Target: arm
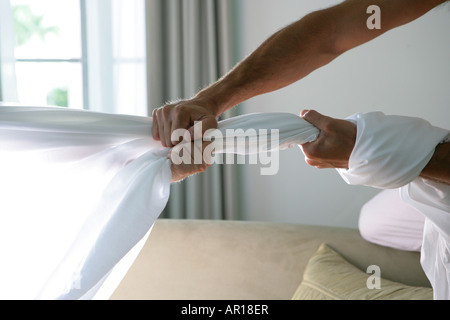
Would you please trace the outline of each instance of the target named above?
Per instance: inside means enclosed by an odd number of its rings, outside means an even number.
[[[445,184],[450,185],[450,142],[439,144],[436,148],[432,158],[427,165],[423,170],[420,175],[422,178]]]
[[[320,169],[329,168],[339,168],[348,169],[349,159],[355,145],[357,133],[356,125],[346,120],[336,119],[323,115],[314,110],[303,110],[301,114],[302,118],[319,128],[321,132],[317,140],[313,142],[305,144],[301,146],[303,152],[305,156],[305,161],[310,165]],[[450,185],[450,141],[436,146],[435,152],[430,160],[419,176],[425,179],[445,184]]]
[[[322,10],[310,13],[298,21],[286,27],[273,35],[264,42],[249,56],[240,63],[224,77],[198,94],[199,97],[207,97],[214,102],[213,112],[217,115],[242,102],[255,96],[277,90],[293,83],[303,78],[315,70],[327,64],[345,52],[369,41],[394,28],[415,20],[445,0],[347,0],[335,6]],[[371,5],[378,5],[381,10],[381,29],[369,30],[366,25],[368,15],[365,10]]]
[[[195,121],[204,121],[203,130],[216,127],[218,123],[214,120],[222,113],[247,99],[285,87],[301,79],[317,69],[327,64],[345,52],[377,37],[387,31],[414,20],[445,1],[439,0],[348,0],[326,9],[313,12],[275,33],[260,45],[257,49],[222,78],[201,91],[191,99],[167,105],[154,111],[153,115],[154,123],[153,135],[156,140],[160,140],[164,146],[170,147],[178,142],[171,140],[171,134],[175,129],[182,128],[186,129],[192,126]],[[368,15],[365,10],[371,5],[376,5],[380,7],[382,20],[381,29],[369,30],[366,25]]]

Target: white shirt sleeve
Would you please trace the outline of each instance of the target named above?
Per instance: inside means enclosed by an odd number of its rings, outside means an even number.
[[[435,299],[450,299],[450,186],[423,179],[419,175],[431,158],[437,145],[448,140],[449,136],[449,130],[436,127],[424,120],[419,118],[386,115],[380,112],[374,112],[365,114],[357,114],[348,119],[357,123],[357,137],[354,149],[350,157],[348,170],[338,169],[339,173],[348,184],[363,185],[384,189],[391,189],[400,188],[402,199],[421,212],[425,217],[424,233],[421,254],[421,263],[433,287]]]

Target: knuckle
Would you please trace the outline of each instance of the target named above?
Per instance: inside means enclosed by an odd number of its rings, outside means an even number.
[[[183,104],[179,105],[175,108],[175,110],[177,114],[182,114],[187,112],[189,108],[189,107]]]
[[[200,164],[199,163],[198,168],[199,172],[203,172],[207,170],[211,165],[205,162],[204,162]]]
[[[169,107],[165,107],[163,108],[162,108],[161,112],[162,116],[166,119],[170,117],[171,112],[171,108]]]
[[[184,105],[179,105],[175,107],[174,106],[172,113],[173,111],[173,116],[177,118],[185,116],[188,112],[188,106]]]
[[[162,119],[162,107],[154,109],[153,113],[153,117],[158,120],[161,121]]]
[[[306,156],[305,161],[309,166],[315,166],[316,164],[316,162],[312,159],[307,157]]]

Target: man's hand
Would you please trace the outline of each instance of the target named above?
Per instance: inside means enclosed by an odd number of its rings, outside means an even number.
[[[177,129],[189,129],[192,137],[194,137],[193,130],[193,126],[196,121],[202,121],[202,135],[206,130],[217,128],[216,114],[212,111],[214,108],[212,102],[206,99],[198,98],[188,100],[184,100],[174,103],[166,105],[153,111],[153,138],[161,143],[165,147],[172,147],[178,144],[181,141],[171,141],[172,133]]]
[[[176,155],[178,159],[182,158],[188,161],[182,161],[178,164],[172,163],[171,169],[172,175],[171,183],[177,182],[182,180],[190,176],[204,171],[211,166],[212,162],[212,154],[205,152],[205,148],[212,142],[207,141],[203,141],[200,143],[188,142],[184,141],[174,147],[169,155],[171,157]],[[198,161],[198,156],[199,154],[201,157],[201,161]],[[195,153],[198,153],[196,158]]]
[[[321,131],[317,139],[310,143],[302,144],[302,150],[305,155],[305,161],[310,165],[320,169],[327,168],[341,168],[348,169],[348,164],[349,158],[353,150],[355,144],[357,131],[355,123],[345,120],[335,119],[321,114],[313,110],[304,110],[300,113],[302,118],[315,126]]]
[[[450,185],[450,141],[445,143],[439,144],[436,148],[434,153],[431,159],[427,165],[423,170],[420,175],[422,178],[445,184]]]

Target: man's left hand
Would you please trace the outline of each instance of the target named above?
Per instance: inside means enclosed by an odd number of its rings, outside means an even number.
[[[346,120],[336,119],[323,115],[316,111],[312,110],[303,110],[300,115],[303,119],[317,127],[320,131],[318,138],[312,142],[304,144],[301,147],[305,157],[305,161],[310,165],[320,169],[327,168],[341,168],[348,169],[349,159],[355,144],[357,132],[356,125],[351,122]]]

